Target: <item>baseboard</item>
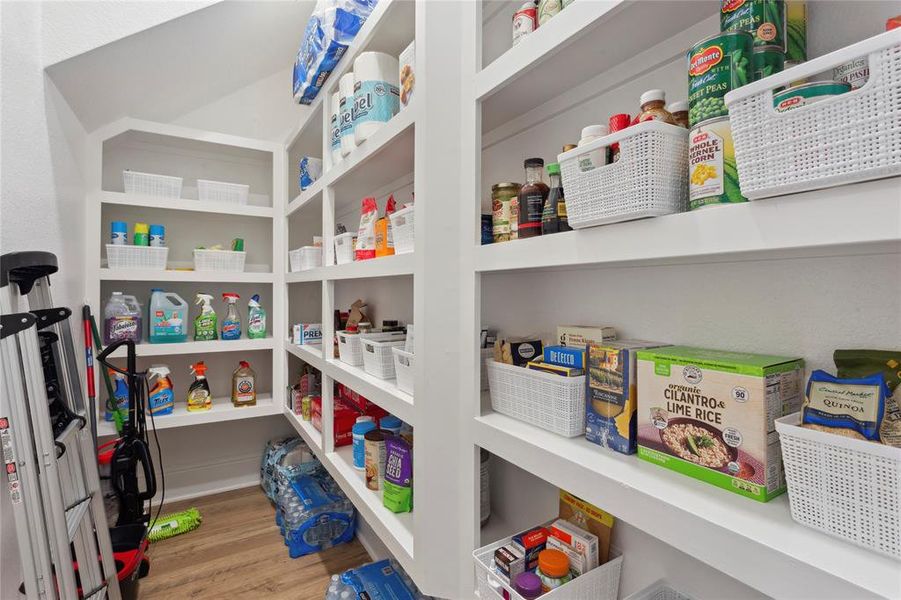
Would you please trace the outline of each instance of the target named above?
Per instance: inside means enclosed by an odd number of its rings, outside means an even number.
[[[258,485],[260,481],[260,456],[247,456],[224,461],[192,465],[188,468],[166,470],[166,492],[165,503],[196,498]]]

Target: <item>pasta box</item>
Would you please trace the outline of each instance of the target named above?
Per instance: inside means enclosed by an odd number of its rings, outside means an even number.
[[[774,424],[774,420],[799,410],[803,392],[803,359],[714,350],[682,346],[637,351],[638,414],[637,429],[639,458],[684,474],[761,502],[766,502],[786,491],[778,436]]]

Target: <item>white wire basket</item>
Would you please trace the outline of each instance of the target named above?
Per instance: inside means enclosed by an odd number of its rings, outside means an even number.
[[[485,362],[487,368],[492,409],[496,411],[553,432],[566,437],[577,437],[585,434],[585,376],[568,377],[498,362],[489,357]]]
[[[414,377],[415,355],[399,347],[392,347],[394,359],[394,366],[396,377],[396,382],[399,389],[412,395],[414,392]]]
[[[244,205],[248,203],[250,185],[240,184],[197,179],[199,200]]]
[[[193,251],[194,259],[194,270],[200,272],[243,272],[247,252],[241,251],[213,250],[205,249],[196,249]]]
[[[336,235],[334,239],[336,264],[347,264],[354,261],[354,245],[353,241],[357,234],[351,232]]]
[[[657,121],[647,121],[603,137],[588,144],[558,155],[563,183],[569,225],[576,229],[623,221],[682,212],[688,209],[688,166],[687,159],[688,133],[686,129]],[[594,150],[619,142],[620,154],[618,161],[582,172],[579,163],[579,157]]]
[[[163,247],[106,244],[108,269],[131,269],[166,270],[169,248]]]
[[[800,412],[775,420],[780,438],[792,518],[802,524],[894,558],[901,559],[901,449],[873,442],[800,427]]]
[[[415,233],[414,222],[414,206],[411,205],[393,213],[389,216],[391,224],[394,247],[395,254],[404,254],[413,252],[414,248]]]
[[[628,596],[623,600],[694,600],[694,598],[671,587],[667,581],[661,579],[647,587]]]
[[[392,352],[392,348],[403,348],[405,342],[403,338],[391,340],[374,339],[375,336],[364,334],[360,341],[363,359],[363,365],[365,372],[381,379],[392,379],[396,378],[394,357]],[[384,336],[389,334],[378,334]]]
[[[146,173],[128,170],[123,170],[124,189],[126,193],[140,194],[144,195],[174,199],[180,199],[181,195],[183,178],[179,177]]]
[[[901,82],[901,29],[883,33],[730,92],[725,97],[729,112],[742,194],[751,200],[897,175],[901,173]],[[807,78],[865,56],[869,64],[869,79],[861,88],[778,114],[773,107],[773,90],[799,79]]]
[[[289,251],[289,259],[291,272],[305,271],[320,267],[322,266],[322,248],[318,246],[305,246],[298,249]]]
[[[609,561],[587,572],[554,590],[541,595],[542,600],[552,599],[557,600],[616,600],[618,596],[620,576],[622,567],[623,557],[611,549]],[[526,600],[517,592],[496,573],[493,567],[495,549],[513,541],[511,536],[478,549],[473,552],[480,600],[503,600],[505,596],[511,600]]]

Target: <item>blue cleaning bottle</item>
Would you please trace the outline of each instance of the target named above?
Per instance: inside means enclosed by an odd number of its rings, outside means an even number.
[[[241,324],[240,317],[237,311],[236,304],[240,296],[235,293],[223,293],[222,296],[224,301],[228,302],[226,314],[221,323],[221,340],[237,340],[241,338]]]
[[[110,370],[110,374],[114,377],[115,383],[112,398],[108,399],[104,413],[105,420],[110,422],[116,421],[118,426],[120,422],[125,420],[129,407],[129,393],[125,375],[114,371]]]

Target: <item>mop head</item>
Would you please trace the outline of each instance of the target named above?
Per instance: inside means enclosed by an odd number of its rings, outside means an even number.
[[[189,532],[195,529],[200,525],[202,518],[198,509],[191,508],[182,512],[163,515],[159,517],[154,525],[150,530],[148,534],[148,541],[155,542]]]

